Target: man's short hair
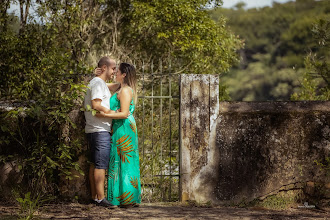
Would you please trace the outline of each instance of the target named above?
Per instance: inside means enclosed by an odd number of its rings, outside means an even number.
[[[105,65],[108,67],[111,66],[112,63],[110,58],[105,56],[106,57],[103,57],[99,60],[98,65],[99,69],[100,68]]]

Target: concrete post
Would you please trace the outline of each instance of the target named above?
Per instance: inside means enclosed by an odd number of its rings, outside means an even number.
[[[208,142],[211,129],[217,117],[219,110],[219,76],[217,75],[184,74],[181,76],[180,89],[181,87],[180,120],[181,131],[180,134],[181,143],[180,160],[180,171],[181,175],[180,182],[181,201],[192,200],[196,200],[194,190],[200,190],[195,188],[193,183],[196,176],[200,173],[200,169],[206,164],[208,155],[208,151],[207,151],[209,144]]]

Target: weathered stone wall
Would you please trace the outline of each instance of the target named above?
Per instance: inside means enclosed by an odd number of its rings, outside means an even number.
[[[330,180],[325,170],[320,170],[314,161],[324,161],[329,156],[330,146],[330,102],[220,102],[218,97],[219,91],[219,79],[217,75],[181,75],[181,96],[180,122],[181,130],[180,177],[181,200],[196,200],[202,202],[212,201],[214,203],[239,202],[243,200],[248,201],[266,196],[284,189],[301,188],[306,184],[310,186],[317,184],[324,185],[324,196],[329,197]],[[70,198],[89,199],[89,194],[87,176],[82,176],[72,171],[79,176],[70,181],[61,178],[60,185],[60,190],[63,196]],[[21,180],[15,161],[0,166],[0,194],[10,191],[10,187]],[[79,127],[74,130],[62,129],[69,141],[83,135],[84,119],[83,114],[77,110],[70,113],[71,120]],[[78,156],[81,167],[87,175],[88,166],[84,153],[86,149],[86,143],[82,137],[82,152]],[[8,109],[0,105],[0,111],[7,111],[17,106],[12,106]]]
[[[212,102],[213,93],[218,81],[214,79],[207,81],[207,76],[190,75],[186,75],[181,83],[181,126],[182,144],[181,156],[182,160],[181,169],[181,200],[195,200],[201,202],[210,201],[217,204],[228,203],[238,203],[242,201],[250,201],[257,198],[262,198],[278,191],[304,187],[306,183],[320,184],[329,187],[330,180],[325,171],[316,165],[315,161],[321,161],[325,162],[325,158],[329,156],[330,146],[330,102],[221,102],[216,120],[209,116],[214,116],[209,109],[217,109],[219,103]],[[324,197],[330,197],[329,190],[324,186]],[[207,87],[210,94],[197,92],[202,89],[207,92]],[[216,76],[208,76],[212,79]]]
[[[68,143],[73,140],[80,139],[81,147],[81,151],[78,157],[78,163],[80,167],[84,173],[82,176],[77,170],[73,169],[71,170],[72,176],[75,177],[71,180],[66,179],[64,176],[62,177],[59,185],[61,197],[69,200],[73,199],[77,199],[80,201],[88,201],[90,198],[90,193],[88,175],[89,167],[87,151],[87,142],[84,131],[85,124],[85,120],[84,113],[79,110],[74,110],[70,112],[69,116],[72,121],[77,127],[76,129],[69,129],[68,125],[63,127],[63,135]]]
[[[74,129],[68,124],[62,126],[62,135],[67,143],[69,145],[71,141],[75,141],[78,139],[81,146],[81,150],[77,156],[79,165],[85,175],[81,175],[76,169],[69,170],[74,178],[71,180],[66,179],[65,176],[61,176],[59,182],[59,191],[62,198],[70,200],[76,199],[80,201],[88,201],[90,197],[88,175],[89,165],[87,161],[87,143],[84,132],[85,120],[83,111],[78,110],[74,110],[70,112],[69,116],[71,120],[77,127]],[[0,163],[0,200],[10,198],[12,193],[12,189],[18,187],[18,185],[27,186],[27,183],[24,182],[23,175],[18,168],[17,160],[22,153],[23,152],[19,151],[4,149],[9,147],[0,145],[0,156],[12,155],[16,155],[17,158],[15,158],[11,161],[6,163]],[[0,102],[0,114],[12,110],[16,109],[19,107],[26,108],[24,104],[20,103]],[[23,112],[18,117],[23,118],[27,121],[30,120],[26,114]],[[21,125],[23,130],[27,130],[29,125],[28,123]],[[0,131],[1,140],[6,133]],[[19,147],[11,145],[11,148],[18,150]]]

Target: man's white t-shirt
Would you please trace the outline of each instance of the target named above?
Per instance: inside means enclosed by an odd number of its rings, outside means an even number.
[[[110,109],[110,100],[111,94],[104,80],[98,77],[94,77],[90,82],[88,85],[87,93],[86,93],[84,101],[84,106],[86,110],[89,104],[92,108],[91,100],[97,99],[101,99],[101,105],[106,108]],[[85,133],[92,133],[96,132],[105,131],[110,132],[111,122],[112,124],[112,119],[106,118],[99,118],[95,116],[93,116],[91,111],[85,111],[84,114],[85,114],[86,124],[85,129]]]

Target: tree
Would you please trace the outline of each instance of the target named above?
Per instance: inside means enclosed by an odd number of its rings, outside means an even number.
[[[175,60],[173,67],[181,72],[202,73],[219,73],[227,70],[236,61],[236,51],[240,48],[241,44],[238,38],[226,30],[225,25],[225,20],[218,24],[211,20],[205,7],[208,1],[202,0],[197,1],[179,0],[170,0],[165,2],[158,0],[150,2],[148,1],[137,0],[132,2],[132,8],[131,12],[132,20],[128,29],[129,31],[125,40],[128,48],[134,48],[138,53],[142,54],[149,59],[164,59],[170,57]],[[220,3],[220,1],[215,1],[215,3]]]
[[[10,4],[11,1],[9,0],[5,0],[0,6],[0,26],[1,24],[0,28],[1,32],[6,31],[7,31],[7,28],[8,22],[7,22],[9,14],[8,16],[7,12],[8,8],[9,8]]]
[[[321,19],[326,19],[329,15],[330,6],[326,1],[300,0],[294,2],[288,2],[284,4],[274,3],[272,7],[245,10],[241,7],[230,9],[217,8],[210,11],[211,17],[216,21],[224,16],[228,17],[228,26],[234,33],[239,35],[244,40],[245,48],[240,50],[241,61],[239,66],[235,66],[222,80],[225,84],[231,82],[227,89],[234,100],[289,100],[292,93],[297,91],[301,74],[308,64],[303,61],[307,53],[317,53],[320,58],[329,52],[327,48],[317,46],[317,42],[313,40],[311,29],[316,20]],[[284,72],[288,72],[287,77],[282,78]],[[243,78],[245,79],[247,84],[240,83]],[[253,86],[246,85],[253,84]]]
[[[330,100],[330,49],[330,18],[325,19],[320,19],[314,26],[312,30],[314,36],[314,40],[318,42],[318,46],[322,49],[318,50],[323,53],[320,54],[311,52],[306,56],[305,61],[306,70],[304,74],[303,79],[301,83],[301,91],[293,94],[291,98],[294,100]]]

